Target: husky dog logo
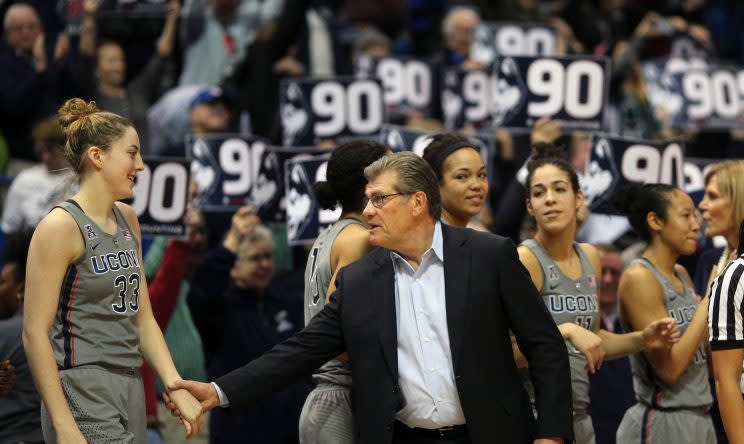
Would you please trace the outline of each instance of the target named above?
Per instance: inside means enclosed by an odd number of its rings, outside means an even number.
[[[615,164],[614,154],[610,141],[603,137],[594,136],[594,141],[587,166],[584,175],[580,177],[581,187],[584,193],[587,206],[591,209],[595,209],[598,205],[607,199],[619,180],[620,175]]]
[[[521,108],[525,100],[527,89],[516,62],[512,57],[506,57],[496,61],[494,69],[494,76],[492,88],[492,94],[493,100],[491,113],[492,117],[492,123],[494,127],[503,126],[510,121]]]
[[[643,76],[646,83],[649,101],[653,107],[662,109],[672,122],[677,122],[680,117],[683,109],[684,99],[682,92],[682,78],[685,72],[689,67],[686,61],[678,59],[671,59],[663,63],[655,62],[649,62],[644,64],[642,68]]]
[[[201,204],[208,202],[213,193],[217,190],[221,174],[221,170],[218,162],[214,157],[207,142],[201,138],[195,138],[191,150],[191,173],[198,186],[197,202]]]
[[[255,183],[251,190],[251,201],[260,213],[262,208],[276,197],[279,191],[277,184],[277,179],[279,168],[279,160],[276,153],[266,151],[257,173]]]
[[[494,41],[495,38],[493,30],[487,26],[481,25],[475,28],[473,32],[473,38],[471,50],[471,57],[475,60],[485,65],[490,65],[496,57],[496,51]]]
[[[424,151],[428,146],[431,142],[434,136],[430,134],[422,134],[418,135],[411,145],[411,150],[416,154],[422,158]]]
[[[288,181],[288,187],[286,195],[287,201],[287,227],[289,240],[296,240],[303,232],[312,219],[311,215],[311,211],[314,207],[313,201],[309,194],[312,186],[304,166],[300,163],[293,163],[290,167]]]
[[[295,146],[312,143],[304,140],[309,127],[310,116],[308,112],[308,107],[300,85],[296,82],[289,82],[283,94],[280,109],[281,119],[283,130],[283,141],[285,146]]]
[[[391,148],[394,152],[405,151],[406,149],[406,144],[404,140],[402,133],[397,129],[385,126],[382,131],[387,133],[384,137],[383,142]]]

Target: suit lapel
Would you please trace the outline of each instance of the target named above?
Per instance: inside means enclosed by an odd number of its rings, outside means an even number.
[[[377,308],[379,323],[379,337],[384,357],[393,378],[397,381],[398,374],[397,351],[397,328],[395,298],[395,282],[393,265],[388,249],[380,249],[376,255],[377,269],[373,271],[369,292],[373,306]]]
[[[443,238],[445,290],[447,324],[453,365],[453,369],[457,375],[461,355],[467,298],[469,291],[470,263],[470,255],[466,243],[466,239],[463,235],[463,231],[457,230],[442,224]]]

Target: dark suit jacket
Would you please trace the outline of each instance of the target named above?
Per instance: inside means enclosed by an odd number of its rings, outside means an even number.
[[[442,225],[447,322],[456,383],[472,443],[531,443],[535,437],[572,437],[572,417],[569,364],[564,342],[524,267],[520,263],[512,242],[499,236]],[[379,444],[392,442],[394,417],[404,402],[398,383],[397,342],[394,271],[389,250],[379,248],[339,272],[336,291],[331,301],[301,332],[275,347],[260,358],[216,380],[234,408],[245,406],[311,372],[341,352],[348,351],[353,374],[353,406],[361,443]],[[528,360],[536,390],[539,419],[536,423],[514,362],[509,332],[514,331],[519,346]]]

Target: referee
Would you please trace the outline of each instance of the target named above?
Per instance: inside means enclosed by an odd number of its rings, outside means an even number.
[[[714,372],[719,406],[727,437],[731,444],[744,444],[744,400],[740,386],[744,356],[744,253],[744,219],[739,230],[738,258],[729,263],[715,279],[711,288],[708,319]]]

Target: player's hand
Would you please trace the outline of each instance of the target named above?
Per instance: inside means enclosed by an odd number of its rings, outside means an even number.
[[[186,434],[188,438],[199,433],[203,426],[203,409],[201,403],[188,391],[184,389],[179,389],[175,390],[171,390],[169,394],[169,401],[175,405],[183,424],[186,429]]]
[[[667,349],[680,340],[681,334],[674,319],[670,317],[666,317],[655,321],[650,324],[644,329],[642,333],[646,349],[652,350],[655,349]]]
[[[0,362],[0,395],[4,395],[9,393],[13,388],[15,384],[16,376],[16,372],[14,367],[8,359],[4,361]]]
[[[187,391],[200,402],[204,413],[220,405],[220,401],[215,388],[211,383],[204,383],[188,380],[176,380],[169,388],[170,391],[182,389]],[[166,394],[165,398],[166,404],[174,416],[182,416],[176,404]]]
[[[592,374],[599,370],[604,359],[605,353],[602,344],[602,339],[594,333],[577,325],[573,328],[568,339],[576,349],[580,351],[587,359],[586,369]]]

